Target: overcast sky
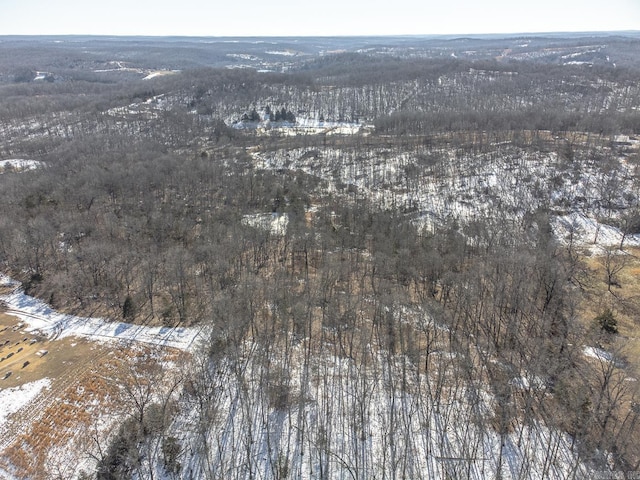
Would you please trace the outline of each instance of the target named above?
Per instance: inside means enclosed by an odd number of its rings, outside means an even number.
[[[360,35],[508,33],[575,31],[640,30],[640,0],[332,0],[311,1],[299,0],[153,0],[0,0],[0,35],[18,34],[41,35],[50,34],[161,35],[213,36]]]

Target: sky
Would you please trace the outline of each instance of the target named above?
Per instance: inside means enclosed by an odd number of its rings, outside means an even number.
[[[178,1],[158,0],[0,0],[0,35],[69,35],[74,34],[180,36],[271,36],[404,35],[564,32],[592,31],[640,30],[640,0],[344,0],[182,0]]]

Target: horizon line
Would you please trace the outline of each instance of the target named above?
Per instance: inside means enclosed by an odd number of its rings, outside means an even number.
[[[609,30],[543,31],[464,33],[433,33],[389,34],[391,33],[375,34],[321,34],[313,35],[307,34],[299,35],[202,35],[158,34],[115,34],[71,33],[19,34],[0,34],[0,38],[34,38],[57,37],[75,38],[82,37],[105,38],[154,38],[215,39],[247,39],[264,38],[277,39],[316,38],[415,38],[476,37],[502,37],[576,35],[608,35],[633,34],[640,35],[640,30],[627,29],[623,30]]]

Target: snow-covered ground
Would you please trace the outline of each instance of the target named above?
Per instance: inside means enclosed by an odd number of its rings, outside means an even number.
[[[158,71],[153,71],[149,73],[144,77],[143,76],[143,80],[149,80],[157,77],[174,74],[180,72],[177,70],[156,70]]]
[[[35,398],[39,395],[44,388],[48,388],[51,383],[47,377],[39,380],[16,387],[5,389],[0,389],[0,405],[3,405],[0,409],[0,432],[2,428],[8,417],[30,403]]]
[[[552,219],[552,227],[557,238],[562,241],[567,242],[571,239],[575,243],[583,245],[606,246],[619,246],[623,238],[623,234],[620,229],[600,222],[581,213],[576,212],[566,215],[557,216]],[[627,235],[624,239],[624,246],[631,246],[636,247],[640,246],[640,235]]]
[[[489,478],[517,479],[570,478],[589,478],[588,470],[573,449],[571,436],[549,428],[538,421],[516,422],[510,432],[501,434],[489,424],[497,399],[481,385],[458,382],[437,383],[437,376],[455,377],[455,359],[443,359],[441,371],[428,376],[401,359],[390,361],[386,355],[374,356],[366,366],[352,359],[326,354],[304,362],[304,347],[293,348],[284,355],[271,355],[268,359],[255,354],[256,346],[246,345],[247,351],[253,354],[235,365],[225,362],[212,369],[208,410],[200,411],[196,399],[182,405],[182,414],[174,425],[174,434],[181,439],[183,450],[181,478],[278,479],[286,471],[290,478],[308,479],[393,478],[429,479],[450,478],[484,479]],[[512,388],[522,390],[525,385],[517,384]],[[274,372],[284,372],[281,377],[274,377]]]
[[[41,167],[43,163],[35,160],[19,159],[8,159],[6,160],[0,160],[0,173],[4,173],[8,169],[12,169],[16,171],[21,171],[32,170]]]
[[[281,51],[269,50],[270,51],[265,51],[266,54],[274,55],[287,56],[295,56],[299,54],[299,53],[294,51],[288,50]]]
[[[81,470],[94,471],[97,457],[87,453],[96,446],[95,441],[107,446],[109,435],[130,412],[113,409],[111,393],[96,388],[92,380],[94,375],[103,375],[115,365],[109,362],[113,350],[106,349],[109,353],[102,353],[79,364],[69,364],[64,373],[54,378],[45,378],[13,388],[0,389],[0,479],[32,478],[21,459],[37,454],[46,458],[45,464],[41,458],[30,466],[41,472],[46,468],[51,474],[55,471],[62,478],[78,478]],[[121,348],[129,353],[126,361],[134,365],[140,352],[153,351],[154,359],[158,359],[162,374],[154,380],[154,393],[162,392],[164,382],[175,382],[172,377],[182,374],[171,351],[148,348],[148,344],[190,351],[194,349],[201,331],[191,328],[146,327],[96,318],[85,318],[59,313],[43,302],[25,294],[17,282],[0,273],[0,284],[8,293],[0,296],[8,314],[18,317],[22,322],[20,330],[48,336],[51,341],[64,337],[80,336],[95,341],[111,343],[116,351]],[[128,374],[141,374],[133,366]],[[50,432],[42,424],[55,425]],[[93,361],[98,358],[104,358],[106,363]],[[75,409],[83,414],[76,417],[73,413]],[[15,451],[15,445],[20,445],[20,454]],[[141,342],[133,345],[128,342]]]
[[[559,240],[566,241],[571,233],[573,242],[584,245],[617,246],[622,241],[622,232],[614,226],[621,205],[625,205],[623,194],[629,186],[624,183],[631,177],[628,165],[622,160],[609,179],[595,166],[586,162],[581,170],[567,171],[555,152],[533,152],[511,146],[507,144],[496,144],[493,151],[460,156],[454,149],[421,149],[405,151],[385,149],[304,148],[252,153],[258,169],[302,171],[321,178],[328,183],[328,191],[334,192],[346,184],[355,195],[362,196],[383,208],[410,212],[416,225],[428,231],[452,218],[462,223],[472,220],[498,218],[522,223],[526,214],[541,208],[550,210],[553,231]],[[640,246],[640,235],[627,235],[624,240],[625,246]],[[609,182],[620,185],[617,191],[612,191]],[[613,206],[608,209],[603,206],[609,203]]]
[[[180,327],[151,327],[120,322],[111,322],[101,318],[93,318],[81,317],[60,313],[54,310],[47,304],[26,294],[14,281],[4,275],[0,275],[0,286],[10,286],[14,288],[10,294],[0,295],[0,300],[6,304],[8,313],[17,317],[28,325],[27,331],[34,332],[53,338],[61,338],[71,336],[82,336],[97,340],[133,341],[187,350],[193,349],[200,333],[199,329]]]
[[[305,362],[305,344],[290,347],[285,354],[275,347],[268,358],[256,353],[263,348],[247,341],[237,362],[223,360],[207,376],[211,392],[205,412],[195,398],[187,396],[180,401],[181,411],[170,433],[180,440],[182,469],[178,478],[203,478],[207,476],[234,479],[249,478],[277,479],[286,471],[292,479],[348,479],[368,473],[374,478],[467,478],[479,480],[486,478],[588,478],[589,470],[580,460],[568,435],[536,421],[525,424],[518,421],[511,432],[501,435],[488,422],[496,403],[494,396],[479,382],[439,382],[438,378],[456,378],[458,356],[445,351],[433,373],[428,375],[404,358],[391,359],[387,354],[372,354],[367,362],[329,354],[318,355]],[[26,295],[8,277],[0,277],[0,284],[17,288],[13,293],[1,297],[29,327],[53,335],[84,335],[98,339],[124,339],[189,348],[198,334],[185,328],[178,337],[159,337],[159,330],[119,323],[110,324],[98,319],[85,319],[59,314],[46,305]],[[16,388],[0,391],[0,404],[7,406],[0,415],[0,428],[8,415],[28,406],[50,383],[48,378]],[[509,383],[515,391],[545,388],[544,382],[525,374]],[[587,346],[584,354],[602,358],[609,354]],[[157,478],[167,478],[159,459],[156,466]]]
[[[288,226],[289,218],[287,214],[267,213],[263,214],[246,215],[242,218],[241,222],[246,225],[268,231],[273,235],[280,236],[285,235]]]
[[[602,362],[610,363],[611,362],[616,362],[615,356],[611,353],[599,348],[590,346],[584,346],[583,351],[584,355],[588,357],[594,358]]]
[[[271,132],[286,136],[325,134],[326,135],[353,135],[358,133],[364,128],[363,124],[344,122],[323,121],[312,119],[298,118],[295,123],[287,122],[272,122],[268,120],[264,120],[259,122],[240,122],[232,123],[230,127],[241,130],[256,130],[265,133]]]

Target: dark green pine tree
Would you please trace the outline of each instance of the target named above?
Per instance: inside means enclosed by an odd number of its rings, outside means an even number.
[[[136,309],[135,304],[131,296],[127,295],[124,302],[122,309],[122,315],[125,320],[130,321],[134,319],[136,313]]]

